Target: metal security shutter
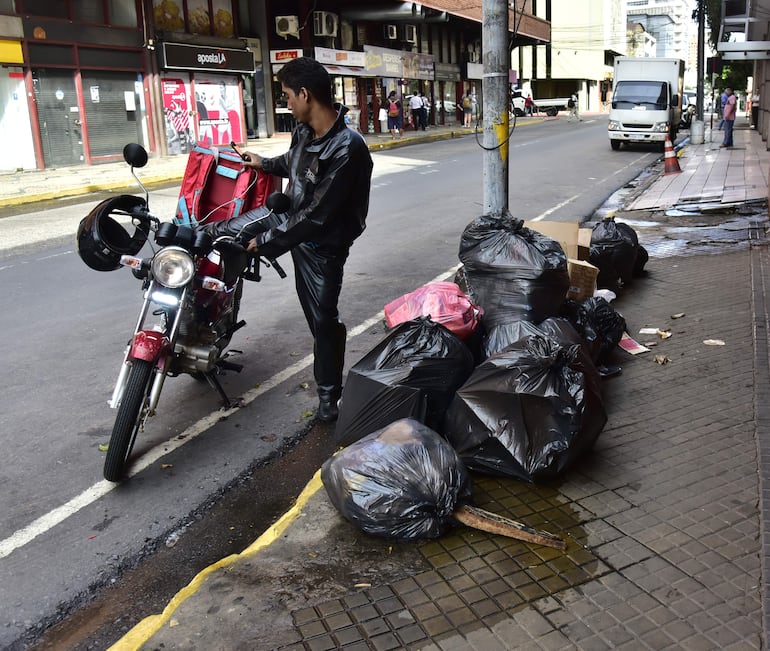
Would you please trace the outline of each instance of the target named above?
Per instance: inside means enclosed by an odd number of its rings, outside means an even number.
[[[92,158],[120,156],[125,145],[130,142],[137,142],[146,146],[142,137],[142,124],[143,114],[141,110],[140,98],[135,91],[136,73],[95,71],[83,73],[82,80],[83,96],[90,154]]]

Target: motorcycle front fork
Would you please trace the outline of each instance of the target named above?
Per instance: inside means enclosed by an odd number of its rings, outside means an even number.
[[[145,354],[140,357],[155,364],[155,366],[148,395],[148,399],[144,419],[154,414],[156,409],[167,373],[167,365],[169,356],[173,354],[174,346],[178,333],[187,293],[186,288],[181,295],[170,330],[166,323],[163,329],[168,333],[165,337],[169,344],[159,347],[149,359]],[[119,406],[124,393],[132,361],[136,357],[137,340],[140,333],[144,332],[144,322],[149,312],[152,292],[155,286],[154,280],[147,289],[144,300],[133,335],[126,349],[117,381],[108,405],[113,409]],[[152,333],[157,331],[146,331]]]

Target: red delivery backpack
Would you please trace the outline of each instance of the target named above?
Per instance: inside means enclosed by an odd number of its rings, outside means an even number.
[[[257,207],[263,206],[270,194],[281,189],[281,179],[252,168],[244,168],[241,156],[232,147],[214,147],[200,141],[190,153],[182,182],[174,223],[195,226],[225,220]]]
[[[427,284],[410,293],[393,300],[385,306],[384,311],[387,328],[392,328],[397,325],[416,318],[429,316],[431,320],[446,327],[461,339],[468,339],[480,323],[484,311],[469,299],[454,282],[439,281]]]

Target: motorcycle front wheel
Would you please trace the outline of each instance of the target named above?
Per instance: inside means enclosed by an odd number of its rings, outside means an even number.
[[[128,374],[125,391],[118,410],[112,432],[106,456],[103,475],[107,481],[118,482],[123,478],[127,461],[134,443],[141,421],[141,416],[149,391],[153,368],[153,364],[144,360],[134,360]]]

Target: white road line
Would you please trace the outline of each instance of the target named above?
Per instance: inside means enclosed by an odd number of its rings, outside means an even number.
[[[14,533],[0,542],[0,559],[4,558],[67,519],[105,495],[119,485],[101,480],[64,504],[50,511]],[[171,452],[189,442],[212,427],[223,418],[235,412],[239,407],[235,407],[228,410],[216,411],[204,417],[189,427],[172,440],[159,444],[137,459],[132,465],[132,469],[128,476],[134,476]],[[242,395],[238,401],[243,405],[248,404],[311,365],[314,357],[309,355],[277,373],[255,388]],[[381,311],[350,330],[347,337],[348,340],[363,333],[383,320],[385,312]],[[432,282],[443,280],[454,275],[460,265],[458,264],[436,277]]]
[[[530,220],[534,222],[542,220],[560,208],[572,202],[581,196],[584,192],[581,192],[552,207]],[[648,155],[649,154],[644,154],[625,166],[611,173],[611,174],[597,182],[594,185],[605,183],[614,176],[622,172],[628,168],[636,164],[638,160]]]

